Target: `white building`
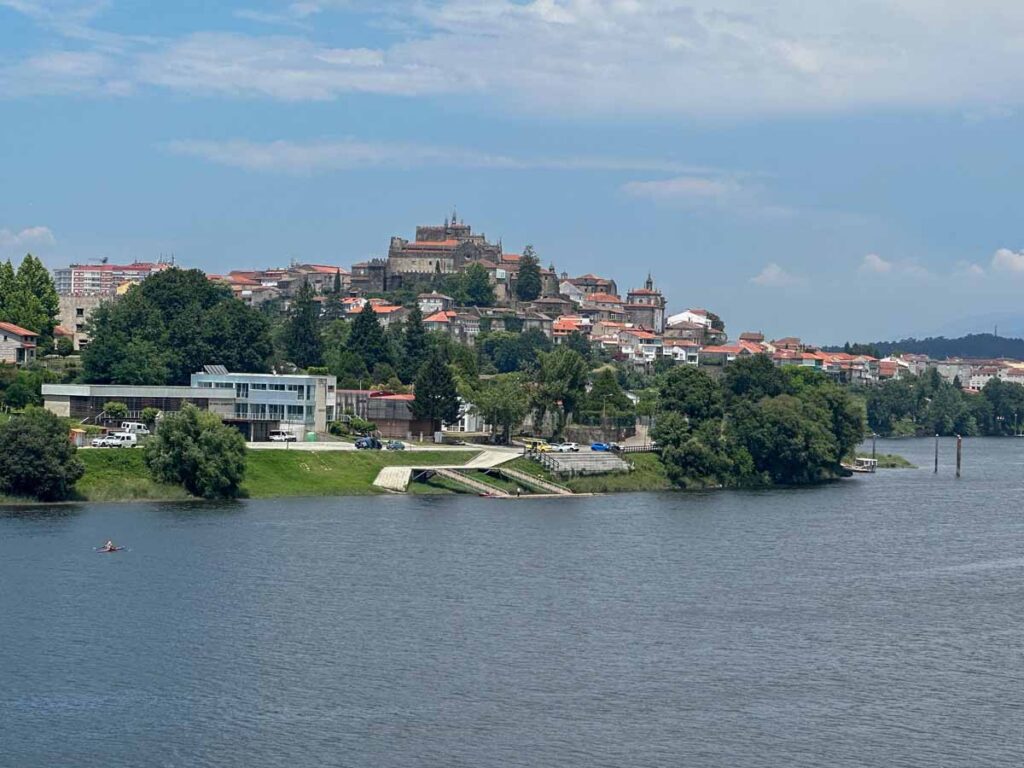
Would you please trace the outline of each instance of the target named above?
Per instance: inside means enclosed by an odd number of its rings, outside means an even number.
[[[22,366],[34,361],[36,353],[36,342],[39,334],[11,323],[0,322],[0,362]]]

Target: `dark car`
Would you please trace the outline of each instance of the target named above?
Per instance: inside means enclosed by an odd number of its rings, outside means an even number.
[[[367,437],[362,437],[356,440],[355,445],[356,449],[363,450],[367,449],[376,450],[380,450],[383,446],[380,440],[371,436],[365,436]]]
[[[387,450],[392,451],[401,451],[406,449],[405,444],[400,441],[396,440],[391,440],[385,446]]]

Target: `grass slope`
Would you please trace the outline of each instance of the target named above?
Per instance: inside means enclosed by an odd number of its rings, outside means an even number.
[[[341,451],[319,452],[312,451],[261,450],[249,452],[246,478],[242,488],[252,498],[267,498],[289,496],[361,495],[379,492],[371,485],[382,467],[389,466],[463,464],[478,454],[474,451],[417,451],[413,452]]]
[[[77,496],[89,501],[164,500],[179,500],[193,498],[180,486],[158,483],[151,478],[143,460],[143,451],[139,449],[78,450],[77,455],[86,466],[86,472],[76,485]]]
[[[247,452],[247,470],[243,490],[250,498],[267,498],[291,496],[359,495],[379,492],[371,484],[383,466],[463,464],[478,454],[474,451],[363,452],[337,451],[260,450]],[[157,500],[179,500],[192,498],[182,487],[153,482],[143,461],[143,451],[136,449],[79,450],[78,455],[86,465],[86,473],[77,485],[77,497],[90,501]]]
[[[654,453],[637,453],[625,455],[624,459],[633,464],[634,470],[628,473],[614,473],[566,478],[550,474],[538,463],[528,458],[518,458],[508,464],[512,468],[565,486],[577,493],[608,493],[668,490],[673,489],[659,455]]]

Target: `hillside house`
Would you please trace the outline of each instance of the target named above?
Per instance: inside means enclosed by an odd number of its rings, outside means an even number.
[[[0,321],[0,362],[22,366],[27,365],[35,360],[38,334],[14,324]]]

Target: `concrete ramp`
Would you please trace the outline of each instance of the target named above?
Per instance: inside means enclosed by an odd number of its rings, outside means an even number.
[[[393,492],[405,492],[411,479],[413,468],[406,466],[389,466],[381,469],[373,483],[374,486]]]

